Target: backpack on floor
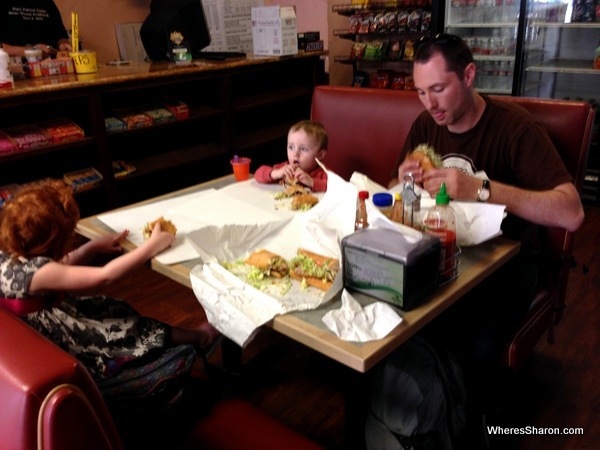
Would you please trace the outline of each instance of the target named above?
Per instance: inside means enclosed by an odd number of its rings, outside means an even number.
[[[436,350],[426,339],[416,335],[404,344],[375,369],[372,384],[370,407],[366,423],[365,434],[368,450],[448,450],[452,449],[456,438],[464,430],[466,423],[466,393],[460,367],[449,353]]]
[[[122,421],[128,422],[135,418],[142,420],[148,416],[159,416],[169,411],[181,398],[190,376],[193,365],[196,359],[196,353],[192,345],[182,345],[166,349],[150,361],[146,361],[143,365],[123,369],[116,376],[97,382],[99,388],[117,424]]]

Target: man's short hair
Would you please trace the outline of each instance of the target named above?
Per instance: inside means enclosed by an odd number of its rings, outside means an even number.
[[[469,64],[474,62],[473,56],[469,48],[463,39],[458,36],[450,34],[439,33],[434,36],[422,38],[418,43],[413,63],[427,63],[435,54],[441,54],[446,62],[447,71],[456,73],[460,80],[463,78],[464,70]]]

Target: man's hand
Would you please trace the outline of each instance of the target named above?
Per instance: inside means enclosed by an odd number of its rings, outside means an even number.
[[[435,197],[443,181],[446,185],[447,194],[453,199],[458,200],[472,201],[477,199],[477,192],[482,183],[481,179],[476,178],[456,169],[433,169],[426,172],[423,176],[423,188],[428,191],[431,196]]]

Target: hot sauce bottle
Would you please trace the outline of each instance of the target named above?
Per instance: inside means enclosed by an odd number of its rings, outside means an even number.
[[[454,212],[452,208],[449,204],[450,198],[446,191],[446,184],[442,183],[439,191],[436,196],[436,204],[427,213],[423,222],[424,228],[424,232],[440,239],[441,246],[440,263],[439,267],[440,285],[456,277],[457,274],[458,264],[456,241],[456,229]]]
[[[367,215],[366,205],[366,201],[369,197],[369,191],[359,191],[358,196],[358,203],[356,213],[355,230],[359,230],[367,228],[369,225]]]

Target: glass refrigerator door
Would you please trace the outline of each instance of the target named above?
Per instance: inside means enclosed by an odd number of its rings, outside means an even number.
[[[446,32],[463,37],[469,46],[474,56],[478,68],[475,88],[481,92],[499,94],[512,94],[515,81],[516,54],[519,24],[520,0],[446,0],[446,15],[445,28]]]
[[[519,95],[548,98],[565,98],[586,100],[596,103],[600,100],[600,68],[594,68],[595,51],[600,44],[600,3],[595,8],[593,0],[570,0],[552,1],[528,0],[523,47],[523,68],[519,91]]]

